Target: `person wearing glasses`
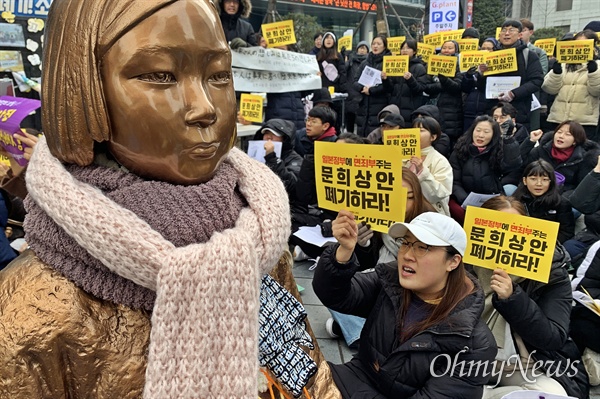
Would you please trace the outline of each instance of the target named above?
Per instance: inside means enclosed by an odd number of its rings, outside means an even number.
[[[523,26],[518,20],[507,20],[502,25],[499,40],[499,44],[494,50],[501,50],[515,48],[517,56],[517,71],[495,74],[494,77],[501,77],[516,76],[520,77],[520,85],[512,90],[501,93],[498,98],[492,99],[487,99],[486,114],[500,101],[510,102],[517,110],[517,122],[526,126],[529,131],[530,127],[530,119],[532,95],[540,91],[544,78],[542,66],[539,57],[535,52],[530,50],[524,42],[520,39]],[[484,76],[477,81],[478,89],[485,93],[485,89],[488,81],[488,76]],[[488,66],[484,64],[481,69],[484,73]]]
[[[458,223],[449,217],[435,212],[425,212],[408,223],[394,223],[388,233],[399,245],[397,260],[377,265],[372,272],[356,273],[361,267],[353,251],[357,242],[358,229],[354,216],[349,212],[342,209],[333,223],[333,233],[339,244],[330,247],[321,255],[312,284],[315,292],[324,305],[337,311],[367,318],[361,334],[359,352],[350,362],[340,365],[330,365],[333,379],[343,398],[473,398],[480,397],[489,378],[483,371],[483,367],[467,369],[460,376],[453,364],[475,362],[489,363],[495,358],[497,349],[490,331],[480,319],[484,304],[483,292],[475,279],[467,274],[462,259],[467,245],[466,234]]]

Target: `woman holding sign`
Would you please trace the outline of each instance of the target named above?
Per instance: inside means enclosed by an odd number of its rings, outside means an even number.
[[[427,74],[427,67],[421,58],[417,56],[418,46],[418,42],[412,39],[408,39],[401,44],[400,54],[409,56],[409,62],[408,71],[401,77],[396,77],[392,97],[392,102],[398,106],[405,121],[410,121],[412,113],[417,109],[426,103],[427,99],[423,94],[431,79]]]
[[[571,395],[581,399],[585,397],[577,383],[578,377],[584,377],[573,363],[562,354],[565,349],[575,346],[568,336],[572,298],[570,281],[566,268],[569,257],[562,245],[556,244],[548,283],[509,275],[505,270],[498,268],[494,270],[475,266],[474,271],[483,287],[486,299],[482,317],[494,335],[498,348],[494,376],[497,380],[490,381],[490,386],[485,388],[483,399],[498,399],[511,392],[521,390],[534,390],[561,395]],[[526,211],[522,203],[511,197],[497,196],[486,201],[481,208],[522,215],[526,215]]]
[[[354,79],[353,88],[361,94],[361,101],[358,109],[356,118],[357,130],[356,132],[359,136],[366,137],[370,132],[379,127],[380,122],[377,116],[382,109],[390,104],[390,98],[393,88],[393,84],[392,80],[387,78],[386,74],[381,72],[383,65],[383,57],[392,55],[391,51],[387,48],[387,38],[384,36],[377,36],[372,40],[371,47],[371,51],[367,56],[366,60],[357,72]]]
[[[460,362],[491,362],[496,353],[493,337],[480,318],[484,305],[483,294],[476,281],[466,274],[462,260],[467,242],[466,234],[459,224],[450,218],[435,212],[422,213],[409,223],[394,223],[388,233],[399,245],[397,261],[378,264],[372,272],[358,273],[360,266],[353,251],[357,243],[358,229],[353,213],[341,210],[332,225],[333,233],[339,243],[328,248],[321,257],[315,272],[313,286],[317,295],[326,306],[341,312],[367,318],[361,334],[359,354],[346,364],[331,366],[334,381],[344,398],[480,398],[488,378],[478,369],[459,377],[457,372],[451,372],[453,360]]]
[[[594,53],[594,59],[582,64],[563,64],[556,62],[549,73],[545,77],[542,89],[549,94],[557,96],[549,111],[547,121],[552,122],[555,126],[566,120],[572,120],[579,123],[584,127],[587,138],[598,142],[597,128],[600,111],[600,75],[598,54]],[[575,35],[575,40],[586,40],[593,39],[595,44],[599,41],[596,33],[590,30],[585,30]]]

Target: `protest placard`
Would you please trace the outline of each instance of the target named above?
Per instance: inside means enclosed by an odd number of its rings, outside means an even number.
[[[407,129],[392,129],[383,131],[383,145],[392,145],[400,147],[401,151],[401,159],[409,159],[412,157],[421,157],[420,138],[420,128],[409,128]]]
[[[457,57],[453,56],[433,55],[429,58],[427,73],[431,75],[438,75],[438,74],[453,78],[456,74],[457,61]]]
[[[0,51],[0,71],[16,71],[20,72],[24,71],[24,66],[22,58],[20,51]]]
[[[438,48],[442,46],[441,37],[441,32],[435,32],[437,33],[433,33],[423,36],[423,40],[424,43],[430,45],[435,47],[433,48]]]
[[[511,47],[510,49],[500,50],[488,52],[484,55],[484,62],[487,66],[488,69],[484,72],[485,76],[504,73],[509,72],[513,72],[518,70],[517,62],[516,49]]]
[[[559,224],[541,219],[487,209],[468,206],[466,212],[464,224],[464,229],[467,234],[467,247],[464,258],[465,263],[490,269],[502,268],[509,274],[547,283],[548,282],[558,231]]]
[[[439,32],[440,36],[440,46],[445,42],[451,40],[456,40],[461,39],[463,33],[465,29],[457,29],[459,30],[443,31]]]
[[[557,42],[556,38],[547,38],[543,39],[539,39],[535,41],[534,45],[540,48],[545,51],[548,56],[552,56],[554,54],[554,50]]]
[[[315,169],[318,203],[319,207],[336,211],[343,209],[348,209],[357,216],[392,221],[399,221],[404,219],[406,196],[402,191],[402,180],[401,176],[402,162],[400,155],[400,148],[396,146],[377,146],[365,144],[346,144],[315,141]]]
[[[262,123],[263,119],[263,97],[259,95],[253,95],[242,92],[240,100],[240,108],[241,116],[248,121],[253,122]]]
[[[468,51],[462,52],[461,50],[460,57],[460,68],[461,72],[465,72],[469,69],[474,66],[478,66],[484,63],[484,55],[488,52],[482,51],[477,50],[475,51]]]
[[[495,37],[497,41],[498,39],[499,41],[501,32],[502,28],[501,27],[497,27],[496,30]]]
[[[253,47],[243,48],[243,47],[231,51],[232,57],[232,67],[254,70],[285,72],[306,74],[307,73],[313,73],[318,74],[319,68],[315,55],[304,54],[278,49],[265,49],[261,47]]]
[[[322,85],[321,77],[314,73],[296,73],[250,70],[239,68],[232,68],[234,85],[234,89],[241,92],[278,93],[283,93],[297,91],[321,89]]]
[[[263,35],[267,42],[267,47],[274,47],[292,44],[296,43],[296,40],[293,23],[293,20],[286,20],[262,25],[261,28]]]
[[[425,62],[429,62],[430,57],[435,54],[435,46],[433,45],[422,43],[418,43],[417,52],[417,54],[421,56],[421,57]]]
[[[349,36],[344,36],[339,39],[338,42],[338,51],[341,52],[344,47],[346,51],[350,52],[352,50],[352,46],[353,36],[351,35],[347,35]]]
[[[588,39],[586,40],[580,40],[560,41],[556,42],[556,53],[557,63],[578,64],[585,63],[590,60],[593,60],[594,54],[594,39]]]
[[[475,51],[479,50],[479,40],[477,39],[457,39],[456,41],[459,45],[461,55],[464,52],[471,51]]]
[[[24,157],[24,148],[20,140],[14,138],[14,134],[21,131],[20,125],[21,121],[33,111],[40,107],[41,103],[39,100],[29,99],[20,97],[2,96],[0,99],[0,144],[12,158],[13,157],[20,166],[26,165],[27,161]]]
[[[387,40],[388,45],[387,48],[391,51],[393,55],[400,55],[401,46],[404,41],[406,40],[406,36],[396,36],[392,37],[389,37]]]
[[[409,71],[409,58],[408,54],[403,56],[383,56],[383,72],[390,76],[402,76]]]
[[[252,158],[262,163],[265,163],[265,159],[266,151],[264,147],[267,141],[263,140],[248,140],[248,147],[247,154]],[[274,148],[274,152],[277,157],[281,159],[281,155],[282,147],[283,143],[281,142],[272,141]]]
[[[358,83],[366,87],[372,87],[382,83],[381,76],[381,71],[372,67],[366,66],[363,70],[359,78]]]
[[[521,80],[521,76],[505,76],[501,77],[489,77],[486,84],[486,92],[485,90],[486,99],[497,99],[501,93],[506,93],[520,86]]]
[[[356,216],[356,223],[364,222],[370,226],[371,230],[387,234],[391,225],[401,220],[389,220],[378,218],[363,216]],[[399,214],[405,215],[406,211],[406,200],[402,204],[403,208],[398,211],[398,215]],[[407,188],[401,187],[402,198],[407,198],[408,192]],[[404,217],[403,215],[402,221],[404,221]]]

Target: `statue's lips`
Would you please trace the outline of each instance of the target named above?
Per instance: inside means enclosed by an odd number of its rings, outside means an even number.
[[[202,143],[195,146],[185,151],[185,153],[194,158],[209,159],[213,157],[217,152],[219,147],[219,143],[214,142],[212,143]]]

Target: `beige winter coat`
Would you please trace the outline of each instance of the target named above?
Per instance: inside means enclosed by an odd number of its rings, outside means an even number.
[[[588,73],[587,64],[580,65],[576,71],[571,72],[567,71],[566,64],[562,64],[563,73],[559,74],[550,71],[545,77],[542,89],[549,94],[557,96],[551,108],[547,121],[555,123],[560,123],[566,120],[572,120],[584,125],[597,125],[600,111],[600,68],[592,73]]]

